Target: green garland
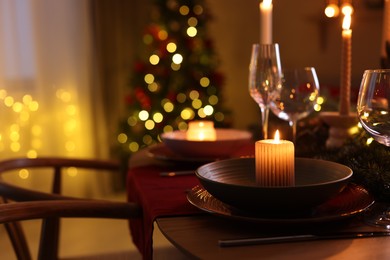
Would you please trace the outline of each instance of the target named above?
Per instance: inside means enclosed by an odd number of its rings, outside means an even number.
[[[345,165],[349,167],[353,170],[353,174],[352,181],[363,186],[374,196],[376,200],[390,202],[390,148],[373,141],[369,144],[367,144],[367,140],[371,137],[363,130],[361,131],[349,139],[341,148],[333,150],[322,149],[318,149],[319,153],[314,157],[337,162]]]

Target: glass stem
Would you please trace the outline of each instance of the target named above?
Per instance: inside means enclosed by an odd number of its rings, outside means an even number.
[[[261,109],[262,119],[262,127],[263,135],[263,139],[268,139],[268,124],[269,112],[269,108],[267,107],[263,108],[259,108]]]
[[[292,140],[294,144],[296,143],[296,139],[297,125],[297,120],[293,120],[289,121],[289,124],[292,129]]]

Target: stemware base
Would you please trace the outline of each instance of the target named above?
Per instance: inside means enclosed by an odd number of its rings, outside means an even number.
[[[369,225],[387,229],[390,230],[390,205],[388,204],[380,203],[376,203],[365,213],[364,217],[364,221]]]
[[[358,123],[358,119],[356,113],[351,113],[348,115],[342,115],[338,112],[321,112],[320,115],[321,119],[330,127],[329,132],[329,137],[326,142],[326,147],[330,149],[337,148],[341,147],[345,142],[345,141],[350,135],[348,130],[352,127]]]

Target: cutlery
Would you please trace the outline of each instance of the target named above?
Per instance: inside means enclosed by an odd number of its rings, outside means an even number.
[[[283,236],[263,237],[253,238],[231,239],[223,239],[218,241],[219,247],[230,247],[239,246],[256,245],[278,243],[290,242],[309,241],[317,240],[334,239],[348,239],[365,238],[386,236],[390,236],[390,231],[365,231],[363,232],[340,232],[334,233],[312,234],[288,235]]]
[[[186,175],[191,175],[195,173],[195,171],[193,170],[184,170],[182,171],[176,171],[160,172],[160,176],[166,177],[170,177]]]

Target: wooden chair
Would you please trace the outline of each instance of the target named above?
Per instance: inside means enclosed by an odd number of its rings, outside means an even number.
[[[38,259],[58,259],[59,222],[61,217],[115,218],[116,219],[127,219],[136,218],[141,215],[141,211],[138,205],[134,203],[120,202],[92,199],[87,199],[65,196],[61,195],[61,173],[64,168],[73,167],[100,170],[96,172],[104,170],[115,171],[119,172],[120,167],[118,163],[111,161],[106,161],[85,159],[51,158],[46,157],[33,159],[25,158],[19,158],[1,161],[0,162],[0,223],[4,223],[16,255],[18,259],[32,259],[22,227],[18,221],[33,219],[42,219],[41,237],[38,251]],[[22,188],[6,182],[2,176],[7,172],[20,169],[27,169],[30,168],[42,169],[49,168],[53,169],[54,175],[51,189],[51,193],[47,193],[30,189]],[[40,174],[37,169],[33,174]]]

